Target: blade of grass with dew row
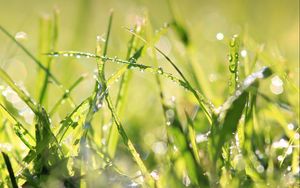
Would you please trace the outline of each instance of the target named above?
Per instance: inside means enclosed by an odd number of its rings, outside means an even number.
[[[122,78],[120,83],[119,90],[116,101],[116,109],[118,114],[120,115],[122,111],[124,104],[125,96],[126,98],[127,89],[130,79],[130,73],[126,72],[129,68],[130,70],[130,65],[126,65],[121,68],[118,72],[108,79],[107,83],[110,84],[110,82],[114,80],[119,77],[123,74]],[[114,157],[117,146],[117,143],[119,139],[119,135],[117,129],[117,127],[113,125],[110,130],[108,137],[108,152],[111,157]],[[132,51],[134,39],[134,36],[132,36],[130,45],[129,46],[127,54],[127,58],[130,62],[132,59],[134,63],[138,60],[142,53],[144,46],[140,47],[130,58],[130,52]]]
[[[214,108],[214,107],[210,101],[201,94],[194,89],[186,78],[183,74],[182,72],[170,58],[163,52],[158,48],[154,46],[153,46],[157,52],[163,56],[167,61],[173,67],[183,80],[191,91],[197,100],[201,108],[204,112],[210,124],[212,123],[212,119],[211,114]],[[136,33],[128,29],[126,30],[130,32],[130,33],[137,36],[137,38],[138,38],[147,44],[150,45],[150,43],[143,38],[143,37]]]
[[[232,94],[238,89],[239,73],[238,74],[239,64],[239,39],[236,35],[232,37],[229,43],[230,49],[230,53],[228,58],[229,64],[229,70],[231,74],[230,80],[229,83],[229,93]]]
[[[214,108],[213,103],[208,100],[198,91],[191,87],[191,85],[185,81],[178,78],[177,78],[171,74],[166,72],[161,68],[154,68],[154,67],[142,64],[134,63],[114,57],[115,58],[100,56],[90,53],[71,51],[61,51],[59,52],[55,52],[47,53],[47,55],[56,56],[72,56],[70,57],[77,56],[91,58],[101,59],[102,61],[109,62],[125,64],[130,65],[128,68],[136,68],[143,72],[146,71],[156,74],[158,74],[162,76],[167,78],[183,87],[192,93],[198,101],[200,106],[202,106],[205,111],[206,116],[209,117]],[[115,79],[117,75],[121,75],[122,74],[118,74],[113,78]],[[121,71],[124,72],[126,71]]]
[[[222,146],[230,140],[235,132],[241,116],[243,112],[246,102],[249,91],[254,88],[259,79],[263,79],[269,77],[272,73],[271,68],[265,67],[257,72],[253,73],[246,78],[240,88],[236,91],[234,95],[228,98],[221,108],[219,113],[215,115],[213,124],[209,138],[208,150],[209,150],[212,162],[215,164],[215,168],[217,167],[216,163],[221,156],[220,155],[222,150]]]

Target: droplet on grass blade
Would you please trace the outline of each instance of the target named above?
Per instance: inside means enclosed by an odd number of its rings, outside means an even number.
[[[241,53],[241,55],[244,59],[247,55],[247,51],[246,50],[242,50]]]
[[[154,180],[158,180],[159,179],[159,175],[157,170],[153,170],[150,174],[153,178]]]
[[[294,125],[293,123],[289,123],[288,125],[288,129],[291,130],[293,130],[295,126]]]
[[[265,169],[264,168],[262,165],[258,165],[256,168],[257,172],[262,173],[263,173]]]
[[[199,143],[205,142],[209,139],[208,138],[206,134],[197,134],[196,137],[196,142]]]
[[[26,33],[22,31],[18,32],[17,32],[15,36],[15,38],[17,41],[26,40],[28,37],[27,33]]]
[[[280,139],[279,141],[275,142],[273,142],[272,147],[277,148],[287,148],[289,145],[288,141],[284,139]]]

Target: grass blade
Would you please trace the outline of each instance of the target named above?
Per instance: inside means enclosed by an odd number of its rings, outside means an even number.
[[[269,77],[272,73],[271,68],[265,67],[260,70],[252,74],[245,79],[241,87],[237,90],[233,96],[229,97],[225,103],[222,106],[219,113],[214,117],[214,120],[210,135],[209,140],[208,150],[210,151],[211,159],[216,166],[213,168],[217,167],[216,163],[220,157],[223,145],[232,137],[236,130],[241,116],[243,112],[246,102],[248,95],[250,89],[255,89],[257,83],[259,79],[263,79]],[[217,172],[212,172],[215,173]]]
[[[36,115],[38,112],[38,110],[36,105],[34,101],[23,91],[19,88],[6,72],[1,68],[0,69],[0,78],[10,86],[18,95],[29,107]]]
[[[18,188],[17,182],[15,177],[13,169],[9,158],[7,154],[1,151],[3,157],[7,168],[12,185],[13,188]]]

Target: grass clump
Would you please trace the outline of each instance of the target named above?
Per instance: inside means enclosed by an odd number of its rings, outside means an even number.
[[[4,140],[10,143],[23,144],[25,148],[15,148],[11,151],[1,147],[3,159],[0,168],[0,185],[10,187],[160,187],[297,187],[299,183],[299,125],[297,105],[287,98],[277,100],[269,96],[264,90],[270,77],[279,79],[280,67],[272,63],[270,55],[262,50],[256,50],[259,46],[247,36],[234,36],[228,40],[228,59],[226,73],[222,76],[229,79],[223,104],[216,108],[212,96],[207,95],[211,85],[197,77],[198,72],[193,61],[193,42],[185,26],[176,15],[170,2],[172,13],[172,22],[165,25],[158,33],[153,33],[150,22],[136,24],[132,29],[125,29],[130,34],[125,58],[111,57],[108,54],[113,22],[113,12],[110,13],[106,35],[103,44],[97,37],[95,53],[76,51],[57,51],[58,31],[58,15],[56,11],[51,20],[41,20],[41,31],[39,57],[35,57],[27,48],[13,37],[4,27],[0,26],[1,32],[9,38],[39,67],[38,78],[38,95],[36,103],[31,95],[16,83],[2,67],[0,71],[0,79],[27,107],[34,116],[33,122],[28,123],[10,102],[7,96],[1,97],[1,135],[8,133]],[[141,145],[142,140],[134,137],[129,123],[123,122],[127,113],[125,109],[131,106],[129,88],[134,80],[134,72],[149,72],[153,74],[157,93],[153,92],[148,94],[159,98],[162,123],[157,127],[164,135],[149,148]],[[52,65],[57,59],[67,58],[90,59],[96,66],[94,83],[94,88],[86,98],[81,98],[80,103],[74,100],[71,95],[87,76],[79,76],[67,90],[53,72]],[[166,35],[171,29],[181,44],[188,54],[185,62],[176,61],[156,45],[157,41]],[[183,100],[190,101],[190,110],[182,106],[175,100],[168,102],[165,81],[169,81],[176,87],[182,88],[186,96]],[[66,100],[71,109],[58,123],[51,122],[63,107]],[[64,93],[50,107],[49,102],[52,96],[51,89],[53,85]],[[241,46],[248,47],[255,55],[246,59],[240,58]],[[151,142],[150,135],[141,123],[139,135],[145,136],[145,140]],[[116,71],[108,78],[107,67],[120,64]],[[299,89],[285,77],[285,82],[299,96]],[[282,133],[272,132],[273,125],[281,126]],[[151,65],[144,63],[145,57],[150,58]],[[147,114],[148,119],[144,119],[145,123],[151,120],[151,114]],[[150,149],[146,158],[142,153]],[[260,59],[264,63],[257,63]],[[287,112],[288,116],[282,115]],[[117,85],[117,89],[112,89]]]

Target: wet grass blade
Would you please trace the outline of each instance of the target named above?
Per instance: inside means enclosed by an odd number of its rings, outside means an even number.
[[[61,142],[67,131],[71,126],[74,129],[79,125],[83,124],[84,119],[87,112],[90,106],[90,101],[92,97],[93,96],[91,96],[87,98],[80,104],[66,117],[62,120],[60,124],[60,128],[57,134],[56,135],[57,140],[60,142]]]
[[[232,137],[236,130],[241,116],[245,107],[248,95],[250,89],[258,89],[254,88],[259,79],[263,79],[269,77],[272,73],[271,68],[265,67],[258,71],[252,74],[246,78],[241,86],[241,88],[237,90],[233,96],[229,97],[226,101],[222,106],[219,113],[215,116],[209,139],[209,149],[211,156],[212,161],[216,161],[220,156],[222,150],[222,146]]]
[[[239,46],[240,44],[238,36],[237,37],[236,35],[232,37],[229,43],[230,51],[229,58],[228,56],[229,66],[229,70],[231,74],[229,85],[229,90],[230,94],[232,94],[238,89],[239,85],[239,69]]]
[[[27,95],[24,91],[20,89],[5,71],[1,68],[0,69],[0,78],[14,90],[18,95],[29,107],[36,115],[38,113],[38,109],[34,101],[28,96]]]
[[[212,121],[212,117],[211,114],[214,108],[214,107],[211,102],[200,93],[192,87],[190,83],[186,78],[182,72],[172,60],[163,52],[158,48],[154,46],[153,47],[154,49],[166,59],[169,64],[173,67],[183,80],[184,81],[186,85],[193,94],[197,100],[201,108],[204,112],[211,125]],[[128,31],[132,34],[136,36],[145,43],[149,45],[151,45],[150,43],[141,36],[133,31],[129,29],[125,29]]]
[[[185,163],[187,172],[193,186],[198,187],[196,186],[205,187],[209,185],[208,177],[204,175],[204,171],[202,167],[198,162],[199,161],[200,162],[199,156],[197,151],[194,151],[193,147],[194,146],[190,147],[191,140],[189,140],[189,138],[188,133],[184,129],[182,124],[178,116],[178,113],[176,108],[171,108],[167,110],[173,110],[174,114],[173,120],[167,128],[172,141],[171,142],[178,150],[181,156]]]
[[[14,127],[14,130],[16,134],[27,147],[31,150],[35,149],[34,148],[28,141],[28,138],[25,137],[27,134],[31,140],[31,141],[35,142],[35,140],[31,133],[14,117],[13,116],[1,103],[0,105],[0,110],[4,117],[6,117],[9,121]]]
[[[111,81],[112,79],[112,81],[122,76],[116,101],[116,109],[118,114],[121,115],[121,113],[123,109],[125,103],[124,102],[127,92],[127,88],[130,80],[131,74],[132,73],[126,72],[130,67],[132,65],[124,65],[119,71],[108,79],[107,84],[110,85]],[[117,129],[117,127],[113,125],[110,130],[108,137],[108,152],[111,157],[114,157],[117,146],[117,143],[119,139],[119,135]],[[143,50],[143,46],[141,47],[130,57],[132,51],[134,47],[134,36],[132,36],[129,42],[129,46],[127,51],[127,55],[126,59],[133,62],[134,63],[138,60],[141,55]]]
[[[14,173],[10,160],[7,154],[1,151],[3,157],[7,168],[7,172],[8,171],[11,182],[13,188],[18,188],[18,186]]]

